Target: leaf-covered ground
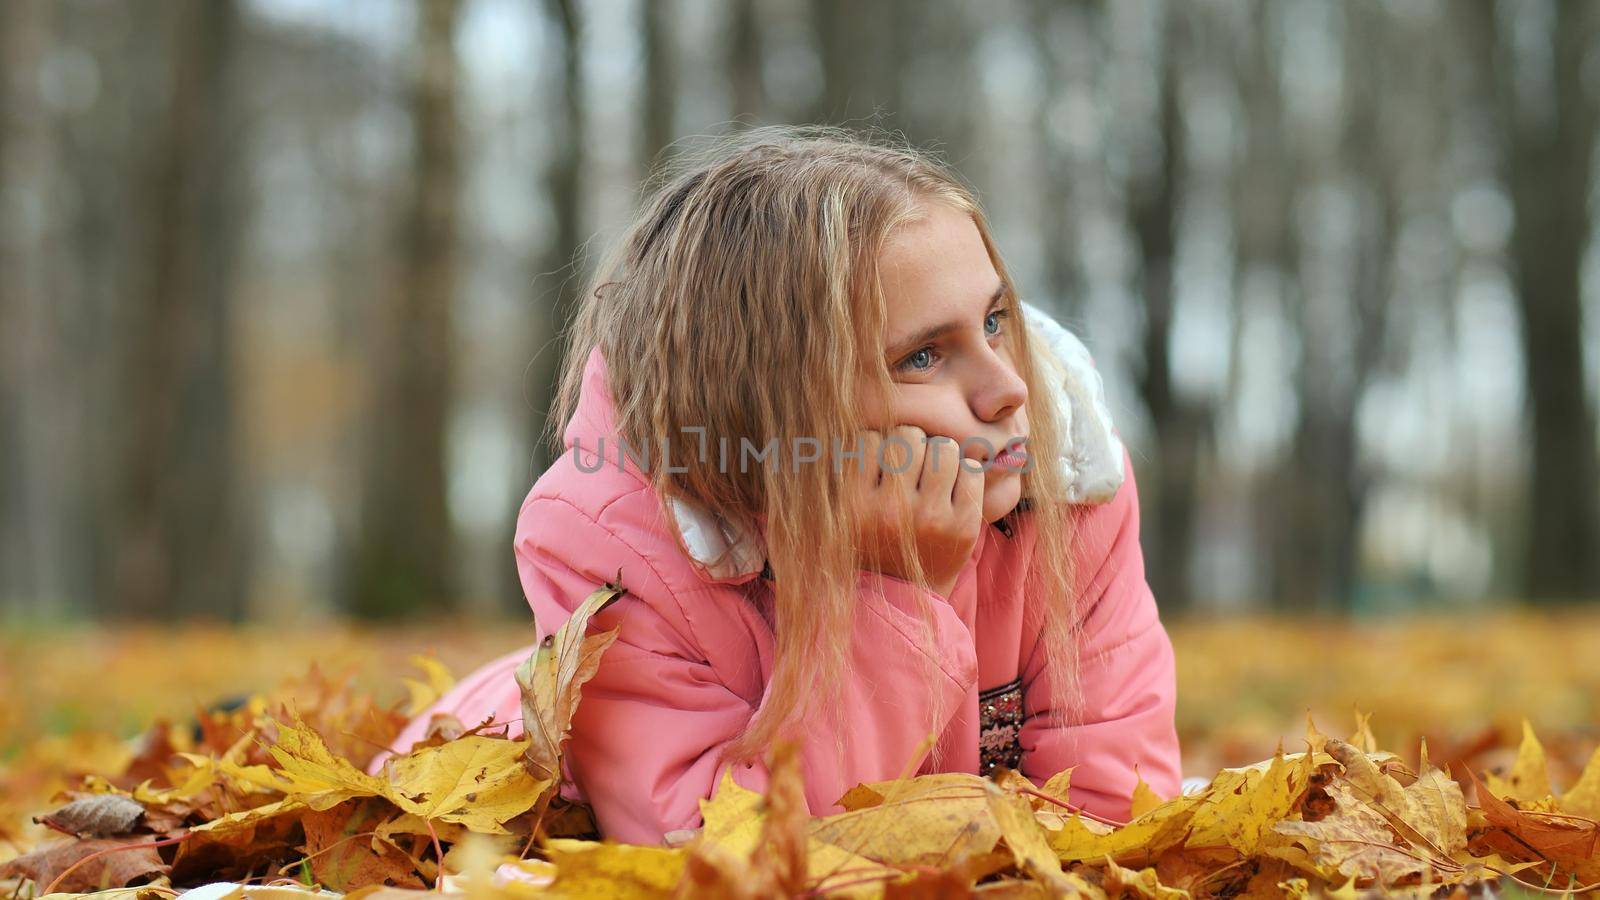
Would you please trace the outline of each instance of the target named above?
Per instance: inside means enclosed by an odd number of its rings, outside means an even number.
[[[859,787],[844,797],[845,814],[808,818],[796,772],[781,762],[766,798],[726,783],[704,807],[706,828],[682,847],[643,848],[594,843],[583,808],[562,805],[549,780],[581,684],[607,639],[570,630],[520,672],[533,736],[509,741],[500,729],[455,722],[371,778],[363,767],[406,719],[473,664],[526,642],[514,629],[368,632],[332,627],[305,634],[205,629],[6,632],[0,647],[0,891],[22,898],[130,887],[150,900],[214,881],[310,886],[391,900],[441,890],[484,896],[1052,896],[1228,897],[1337,894],[1475,895],[1496,878],[1503,892],[1559,893],[1600,883],[1600,615],[1423,618],[1372,625],[1255,620],[1169,625],[1179,657],[1179,721],[1188,775],[1216,776],[1207,791],[1174,799],[1138,792],[1132,823],[1104,823],[1073,811],[1069,771],[1040,788],[1019,777],[934,776]],[[201,713],[202,706],[249,697],[238,708]]]

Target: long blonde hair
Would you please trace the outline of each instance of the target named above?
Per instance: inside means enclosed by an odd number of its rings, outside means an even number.
[[[942,203],[970,214],[1009,293],[1012,356],[1029,391],[1029,454],[1036,462],[1022,475],[1023,497],[1065,497],[1058,460],[1065,429],[1033,359],[1018,296],[973,191],[931,154],[881,132],[862,136],[836,126],[767,126],[711,140],[701,151],[686,151],[647,183],[653,194],[592,277],[568,333],[565,362],[545,437],[559,454],[562,429],[576,408],[585,360],[597,345],[607,361],[609,390],[616,403],[618,437],[634,448],[665,446],[674,466],[648,468],[667,522],[676,524],[670,498],[679,498],[749,528],[761,517],[772,576],[775,665],[761,709],[723,756],[737,760],[753,759],[811,715],[831,711],[846,668],[862,558],[850,525],[859,515],[832,464],[800,465],[786,454],[799,437],[818,440],[826,463],[835,444],[849,450],[864,422],[863,399],[890,396],[893,383],[885,363],[887,316],[878,270],[879,255],[894,230],[922,217],[927,203]],[[1024,626],[1039,630],[1053,680],[1052,712],[1060,717],[1079,710],[1070,514],[1065,502],[1034,501],[1026,514],[1032,554],[1025,586],[1038,613]],[[920,570],[907,579],[921,588],[928,695],[939,698],[927,577]],[[732,448],[777,446],[781,463],[744,467],[718,462],[721,438]],[[910,528],[902,529],[902,558],[916,560]]]

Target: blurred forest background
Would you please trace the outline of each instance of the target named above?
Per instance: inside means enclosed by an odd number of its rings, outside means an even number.
[[[1093,350],[1139,473],[1148,574],[1165,617],[1263,609],[1357,613],[1600,599],[1600,262],[1590,229],[1600,74],[1600,5],[1585,2],[1205,0],[1187,3],[912,0],[168,0],[9,0],[0,18],[0,620],[155,619],[297,622],[327,617],[525,616],[509,543],[515,509],[547,461],[535,442],[558,358],[552,339],[593,259],[638,205],[641,179],[684,138],[777,121],[878,125],[940,152],[979,190],[1025,298],[1059,315]]]

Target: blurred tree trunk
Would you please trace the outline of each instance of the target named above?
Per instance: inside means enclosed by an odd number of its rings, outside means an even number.
[[[1239,302],[1239,319],[1258,314],[1281,314],[1287,318],[1297,299],[1290,294],[1299,283],[1299,248],[1292,228],[1302,166],[1289,142],[1287,111],[1281,91],[1282,44],[1268,23],[1268,3],[1256,2],[1251,19],[1259,25],[1240,37],[1235,62],[1244,118],[1243,156],[1231,187],[1236,250],[1235,296],[1246,298],[1252,279],[1269,279],[1274,285],[1278,309],[1258,312]],[[1254,545],[1263,556],[1265,589],[1273,605],[1292,610],[1302,598],[1302,580],[1293,553],[1297,536],[1292,530],[1295,504],[1301,501],[1299,481],[1291,465],[1270,467],[1256,484],[1252,502],[1256,531]],[[1234,361],[1230,393],[1236,395],[1241,363]]]
[[[1593,4],[1556,2],[1549,40],[1549,80],[1535,79],[1519,67],[1492,0],[1476,0],[1463,10],[1479,90],[1504,140],[1499,160],[1516,216],[1511,250],[1522,330],[1526,388],[1531,412],[1532,444],[1524,585],[1527,598],[1536,602],[1600,598],[1600,459],[1597,455],[1594,412],[1587,398],[1583,344],[1582,267],[1591,232],[1589,206],[1597,105],[1594,87],[1585,85],[1585,67],[1593,70],[1593,49],[1600,34],[1600,12]],[[1518,80],[1539,85],[1538,91],[1519,92]]]
[[[1169,8],[1163,17],[1164,40],[1157,59],[1159,91],[1158,132],[1162,138],[1161,162],[1156,170],[1134,177],[1129,187],[1129,214],[1142,256],[1139,291],[1145,311],[1142,343],[1144,366],[1136,382],[1155,429],[1157,468],[1154,486],[1154,513],[1146,532],[1150,558],[1147,568],[1152,591],[1165,609],[1181,610],[1192,604],[1191,556],[1200,460],[1212,416],[1206,403],[1179,396],[1172,378],[1170,351],[1175,300],[1174,276],[1185,148],[1183,114],[1177,78],[1186,49],[1184,9]]]
[[[401,258],[407,270],[386,332],[375,355],[375,416],[371,427],[360,540],[346,599],[347,610],[365,617],[402,616],[420,611],[450,609],[456,602],[454,538],[447,502],[446,445],[453,384],[452,314],[458,271],[458,206],[461,182],[456,90],[460,71],[454,43],[462,6],[458,0],[421,0],[418,18],[418,53],[412,75],[413,193],[402,225]]]
[[[758,0],[733,0],[728,66],[732,94],[732,115],[734,119],[754,125],[759,124],[767,109],[762,67],[764,45],[759,4]]]
[[[873,3],[861,3],[850,0],[812,0],[811,8],[824,84],[808,121],[856,126],[867,123],[890,127],[903,127],[901,77],[908,54],[913,15],[903,0],[883,0]]]
[[[233,0],[192,0],[169,7],[173,52],[164,115],[143,173],[142,228],[145,235],[146,278],[126,299],[133,307],[126,339],[126,367],[118,387],[130,415],[114,482],[111,589],[117,615],[144,617],[200,612],[236,619],[243,610],[242,538],[234,446],[230,286],[240,216],[237,130],[231,126],[232,58],[238,44],[239,10]]]
[[[672,0],[653,0],[644,4],[641,10],[644,82],[643,126],[640,131],[641,141],[639,156],[644,174],[649,176],[658,155],[674,138],[676,87],[673,30],[677,6]]]
[[[1043,207],[1044,292],[1062,321],[1078,320],[1084,313],[1086,280],[1076,246],[1081,211],[1075,206],[1073,178],[1075,163],[1071,149],[1058,139],[1052,121],[1058,110],[1059,98],[1076,75],[1055,40],[1061,31],[1074,28],[1086,29],[1085,22],[1096,13],[1089,3],[1060,4],[1054,0],[1033,0],[1030,9],[1032,32],[1044,69],[1047,88],[1040,95],[1033,127],[1042,147],[1046,184],[1041,187],[1049,199]]]
[[[1600,598],[1600,466],[1595,445],[1595,417],[1587,398],[1582,341],[1582,260],[1589,244],[1589,197],[1598,101],[1584,83],[1584,67],[1600,31],[1600,12],[1588,3],[1554,3],[1554,26],[1549,35],[1549,80],[1534,78],[1518,63],[1492,0],[1475,0],[1461,17],[1474,65],[1475,88],[1502,141],[1499,166],[1516,214],[1511,249],[1522,329],[1523,361],[1533,435],[1523,585],[1531,602]],[[1518,80],[1539,88],[1518,92]]]
[[[582,71],[581,20],[576,0],[547,0],[547,10],[559,31],[562,87],[560,105],[553,117],[551,133],[554,145],[545,180],[555,229],[552,241],[546,246],[536,286],[536,309],[542,314],[538,323],[541,348],[532,365],[530,395],[538,399],[534,433],[542,437],[547,433],[549,413],[558,379],[567,362],[563,341],[587,273],[577,258],[581,220],[582,149],[585,142],[584,96],[585,84]],[[533,473],[538,476],[558,457],[560,449],[540,442],[536,448]]]
[[[532,408],[526,432],[533,437],[529,486],[560,456],[560,448],[545,442],[559,374],[566,365],[565,335],[586,276],[578,259],[581,221],[582,151],[585,139],[584,99],[585,83],[582,71],[581,22],[577,0],[545,0],[544,9],[561,42],[558,58],[560,85],[558,104],[549,117],[551,152],[543,179],[554,232],[538,258],[533,294],[534,332],[538,348],[523,383]],[[501,574],[506,598],[522,597],[518,574],[509,554]],[[512,535],[523,498],[520,494],[509,499],[503,534]],[[562,422],[553,428],[555,443],[560,443]],[[524,601],[507,604],[525,610]]]
[[[44,599],[33,596],[38,586],[31,557],[33,545],[27,520],[28,505],[23,402],[29,353],[26,340],[29,330],[29,280],[24,273],[25,253],[20,214],[9,194],[0,193],[0,269],[9,275],[0,281],[0,483],[9,487],[0,493],[0,614],[24,603],[35,604]],[[0,175],[7,183],[25,170],[13,145],[26,140],[22,121],[40,121],[31,91],[24,91],[21,72],[37,70],[37,39],[31,4],[0,4]]]
[[[1288,461],[1296,479],[1287,532],[1286,565],[1299,585],[1301,609],[1308,605],[1327,611],[1345,611],[1355,599],[1358,539],[1369,479],[1360,466],[1358,405],[1384,356],[1391,298],[1396,209],[1403,187],[1397,178],[1399,163],[1384,152],[1405,136],[1399,133],[1401,118],[1384,114],[1399,92],[1415,88],[1411,80],[1395,78],[1401,61],[1399,49],[1386,39],[1391,27],[1383,10],[1363,1],[1340,5],[1344,17],[1343,64],[1346,103],[1336,158],[1328,160],[1352,193],[1357,219],[1352,236],[1349,306],[1317,312],[1318,302],[1308,296],[1300,305],[1300,330],[1305,340],[1297,383],[1300,411]],[[1348,330],[1347,346],[1338,336]],[[1426,115],[1425,106],[1411,115]]]
[[[1391,246],[1398,184],[1392,163],[1383,152],[1397,136],[1383,110],[1402,86],[1389,80],[1395,60],[1385,42],[1385,12],[1365,3],[1340,5],[1345,23],[1341,42],[1344,107],[1338,144],[1308,148],[1307,177],[1327,183],[1327,189],[1348,195],[1356,214],[1349,247],[1324,248],[1322,252],[1348,253],[1349,282],[1338,299],[1305,288],[1291,318],[1302,337],[1300,363],[1294,377],[1298,411],[1291,443],[1275,488],[1282,506],[1274,523],[1274,599],[1282,607],[1331,611],[1347,610],[1355,598],[1358,539],[1367,488],[1366,474],[1359,468],[1358,404],[1383,354],[1392,272]],[[1293,231],[1292,219],[1282,224]]]

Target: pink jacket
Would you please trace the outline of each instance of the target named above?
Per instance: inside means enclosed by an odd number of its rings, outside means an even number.
[[[588,361],[579,407],[564,433],[565,454],[538,479],[521,507],[514,542],[520,578],[541,639],[562,624],[581,600],[620,573],[628,594],[593,619],[593,629],[622,628],[582,695],[564,760],[566,797],[588,801],[606,838],[656,844],[666,832],[700,825],[697,800],[710,796],[721,777],[716,751],[736,736],[760,706],[773,666],[774,637],[752,597],[768,591],[764,572],[715,577],[677,547],[653,490],[630,458],[619,469],[603,357],[595,349]],[[1037,782],[1072,766],[1070,802],[1098,815],[1126,820],[1137,776],[1166,798],[1180,793],[1180,751],[1174,721],[1176,687],[1173,650],[1144,577],[1136,487],[1125,450],[1127,477],[1107,503],[1079,506],[1077,569],[1087,619],[1081,665],[1088,715],[1066,726],[1048,727],[1034,715],[1048,700],[1049,673],[1036,649],[1037,635],[1022,629],[1025,598],[1019,588],[1031,533],[1029,516],[1011,517],[1020,527],[988,526],[948,598],[936,597],[936,644],[947,723],[940,737],[944,771],[979,772],[980,694],[1021,680],[1020,772]],[[922,739],[929,703],[909,582],[864,570],[853,642],[854,667],[843,696],[844,756],[821,724],[811,729],[800,754],[809,804],[816,815],[838,810],[835,801],[853,785],[901,776]],[[531,644],[481,666],[408,724],[392,746],[405,749],[422,736],[433,712],[450,711],[469,727],[492,715],[497,722],[521,722],[515,669],[534,649]],[[750,789],[762,790],[768,775],[761,765],[739,764],[734,779]],[[595,472],[579,471],[572,446],[580,446],[588,469],[599,437],[606,435],[604,464]],[[379,772],[386,753],[374,760],[368,771]]]

